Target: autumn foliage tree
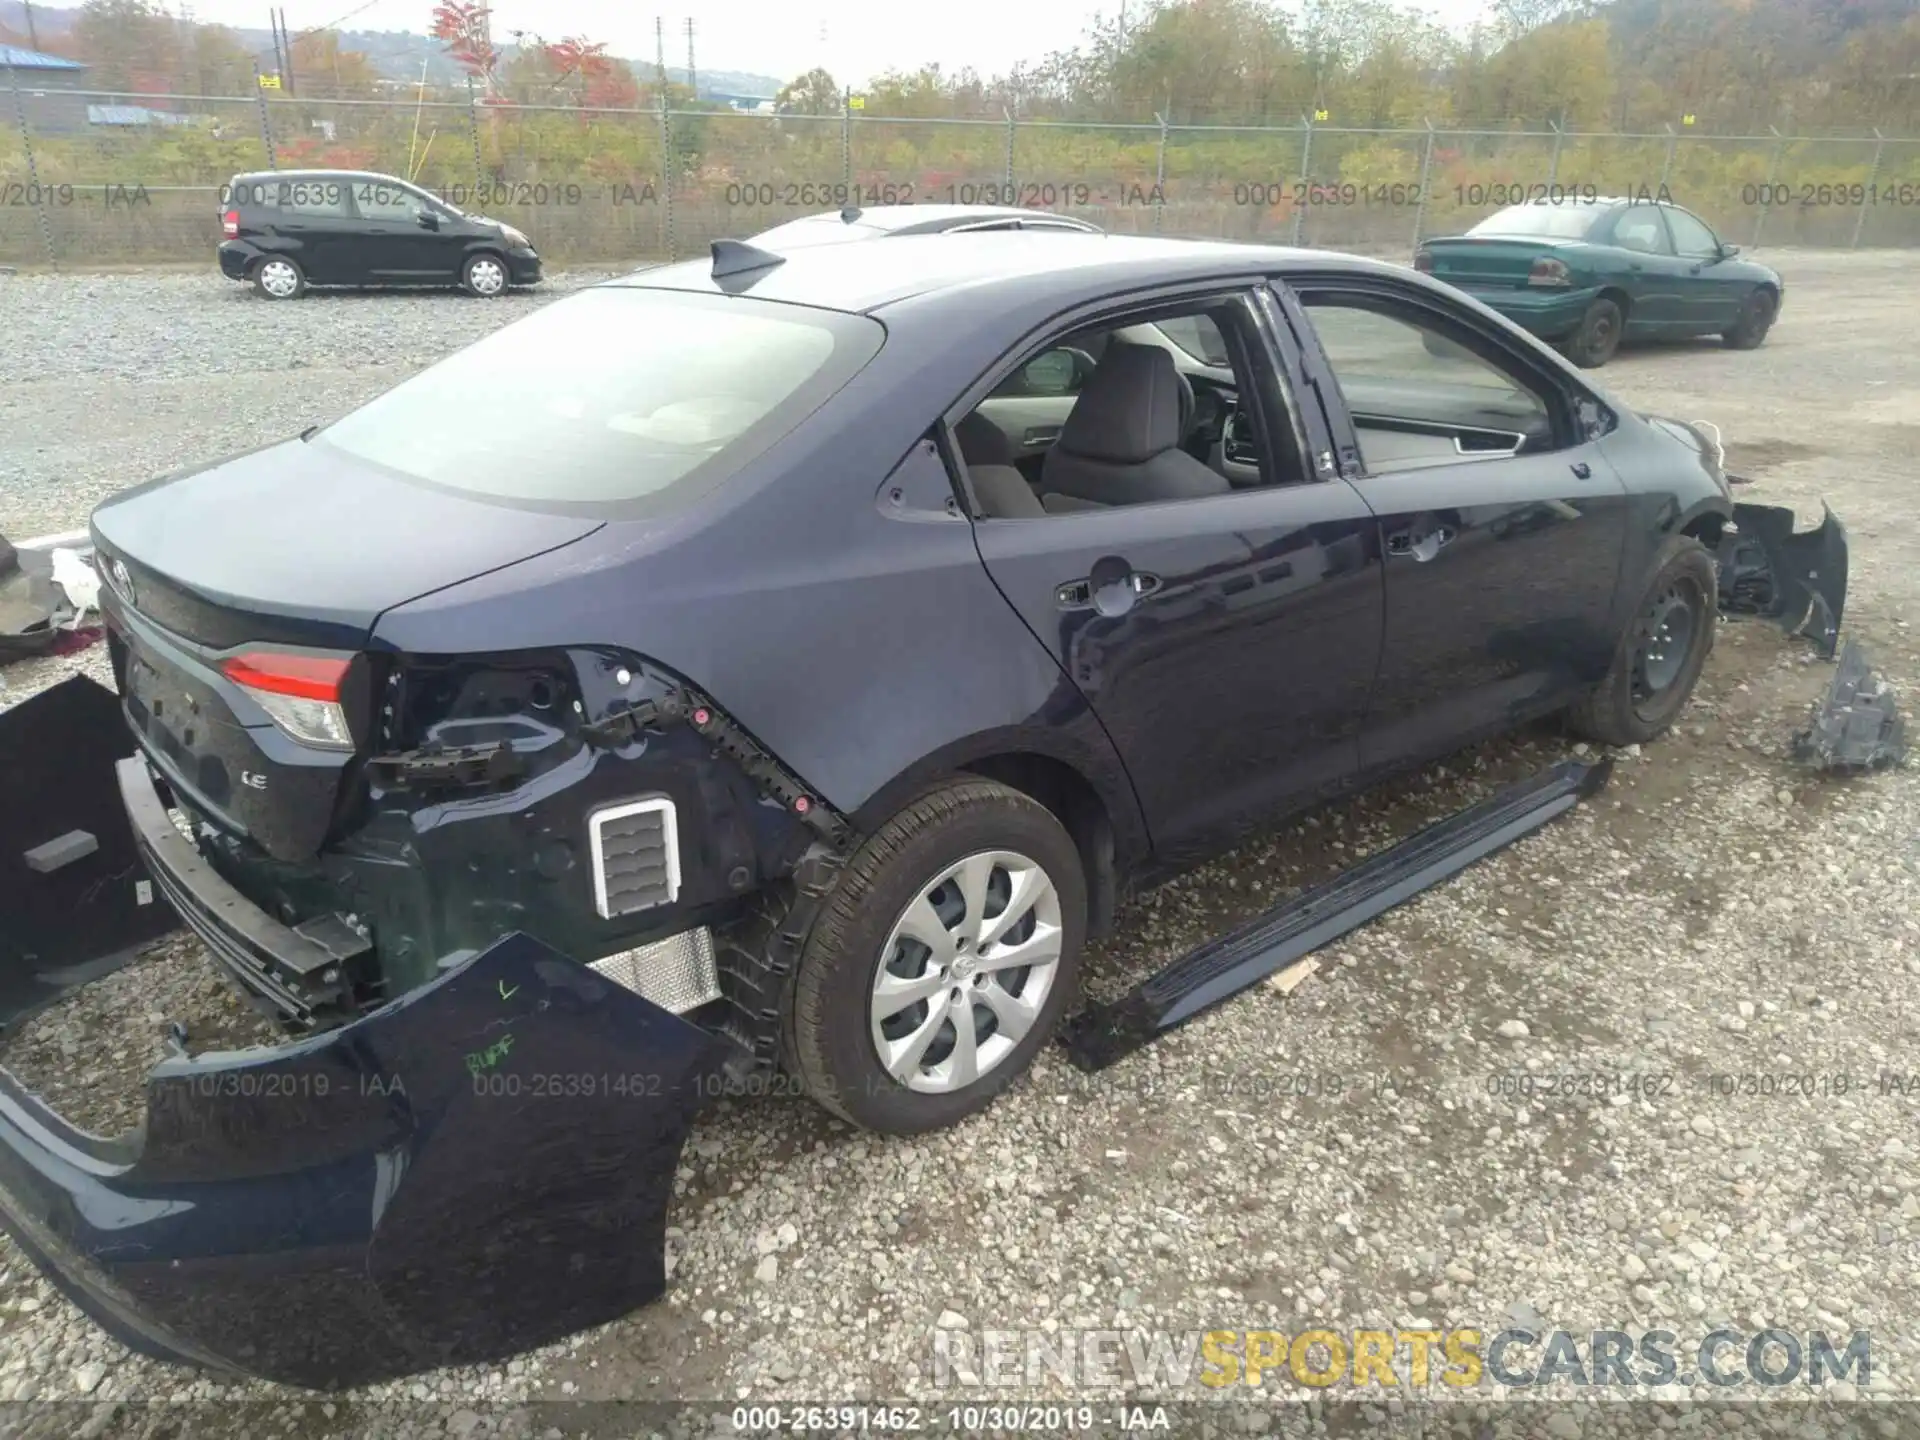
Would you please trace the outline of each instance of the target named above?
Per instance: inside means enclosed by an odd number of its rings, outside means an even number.
[[[490,7],[473,0],[443,0],[433,10],[429,33],[445,46],[449,54],[465,73],[480,85],[484,94],[491,98],[496,92],[500,55],[490,38]]]

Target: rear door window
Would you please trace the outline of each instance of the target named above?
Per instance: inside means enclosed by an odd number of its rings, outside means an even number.
[[[755,299],[605,285],[554,302],[417,374],[322,431],[318,440],[385,469],[450,489],[523,502],[568,505],[645,501],[693,490],[731,474],[817,409],[875,356],[885,336],[881,324],[865,316]]]

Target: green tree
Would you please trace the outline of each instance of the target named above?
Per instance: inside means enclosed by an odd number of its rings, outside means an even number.
[[[841,113],[844,102],[844,92],[827,70],[816,67],[783,86],[776,98],[776,106],[780,112],[812,116],[823,116]]]

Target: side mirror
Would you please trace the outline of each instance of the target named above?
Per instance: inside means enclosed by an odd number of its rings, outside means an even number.
[[[1087,352],[1064,346],[1045,351],[1028,362],[1021,370],[1023,389],[1031,395],[1068,394],[1077,392],[1091,374],[1096,363]]]
[[[423,207],[415,211],[416,220],[421,228],[432,231],[437,231],[440,227],[439,217],[432,211]]]

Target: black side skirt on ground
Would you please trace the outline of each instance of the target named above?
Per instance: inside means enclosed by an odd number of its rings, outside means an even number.
[[[1084,1071],[1100,1071],[1205,1011],[1552,820],[1603,787],[1611,771],[1611,760],[1590,764],[1566,760],[1431,825],[1323,883],[1303,891],[1234,930],[1201,945],[1110,1004],[1090,1006],[1067,1023],[1061,1037],[1073,1065]]]

